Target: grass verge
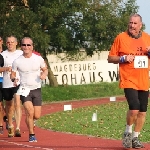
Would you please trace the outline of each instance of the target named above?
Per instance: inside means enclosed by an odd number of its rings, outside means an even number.
[[[123,90],[118,88],[118,82],[114,82],[110,83],[101,82],[101,83],[92,84],[84,85],[69,85],[65,87],[64,86],[60,86],[56,88],[52,87],[46,86],[42,88],[42,92],[43,102],[45,103],[61,101],[73,100],[77,100],[93,98],[104,97],[112,96],[123,95]]]
[[[64,111],[52,114],[49,114],[45,116],[43,116],[38,120],[37,125],[42,128],[55,131],[66,132],[77,134],[88,135],[102,138],[117,139],[121,139],[122,137],[122,133],[124,132],[125,128],[125,124],[126,112],[128,108],[127,103],[125,102],[110,102],[107,104],[97,105],[75,109],[71,111]],[[77,86],[71,87],[62,87],[51,89],[51,92],[44,97],[46,98],[51,97],[50,101],[45,100],[47,102],[72,100],[101,97],[114,96],[119,95],[123,95],[123,90],[122,90],[118,88],[118,84],[117,82],[115,83],[107,83],[87,85],[83,85],[76,87]],[[150,126],[150,112],[148,108],[146,121],[143,130],[141,131],[140,138],[143,142],[150,142],[150,135],[149,133],[150,129],[149,124]],[[92,117],[93,113],[97,113],[97,121],[92,121]],[[47,88],[43,89],[43,93],[48,91],[49,87],[45,87]],[[51,94],[50,94],[53,90],[52,96]],[[58,91],[58,95],[56,94]],[[66,92],[68,93],[63,93]],[[148,107],[149,108],[149,104]]]

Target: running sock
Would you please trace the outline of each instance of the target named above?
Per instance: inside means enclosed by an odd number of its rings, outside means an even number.
[[[34,136],[36,135],[34,134],[29,134],[29,137]]]
[[[132,132],[132,126],[134,125],[126,125],[126,129],[125,132],[133,133]]]
[[[136,137],[138,137],[139,133],[140,132],[135,132],[134,130],[133,134],[133,138]]]

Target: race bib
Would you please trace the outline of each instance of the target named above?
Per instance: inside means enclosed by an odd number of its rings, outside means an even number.
[[[135,56],[134,63],[134,68],[148,68],[148,57],[146,56]]]
[[[20,86],[16,94],[19,95],[21,95],[27,97],[29,95],[30,91],[30,89],[26,87]]]

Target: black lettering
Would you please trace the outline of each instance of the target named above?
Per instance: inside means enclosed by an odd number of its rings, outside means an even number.
[[[81,71],[81,64],[79,64],[79,71]]]
[[[90,71],[89,73],[90,78],[90,82],[95,82],[95,72],[93,72],[93,78]],[[92,79],[93,79],[93,80],[92,81]]]
[[[62,66],[60,66],[59,71],[60,73],[62,70]]]
[[[67,72],[67,65],[64,65],[64,71]]]
[[[58,66],[54,66],[54,71],[57,72],[58,72]]]
[[[77,71],[77,64],[74,64],[74,71]]]
[[[72,73],[71,76],[71,82],[73,85],[73,79],[75,80],[75,84],[77,84],[76,78],[76,74],[74,74],[74,78],[73,77]]]
[[[63,85],[68,84],[68,78],[66,74],[63,74],[62,77],[62,83]]]
[[[101,78],[100,82],[103,82],[103,77],[101,75],[102,72],[98,72],[98,76]]]
[[[114,79],[115,77],[117,82],[119,79],[119,75],[117,71],[117,74],[114,70],[113,73],[110,71],[108,71],[110,79],[111,79],[111,83]]]
[[[69,70],[72,71],[72,66],[73,65],[69,64]]]
[[[84,82],[86,84],[85,78],[82,72],[80,83],[81,84]]]
[[[94,62],[93,65],[93,70],[96,70],[96,66]]]
[[[140,47],[139,50],[142,51],[143,51],[142,47]]]
[[[83,71],[86,71],[86,64],[83,64]]]
[[[88,70],[91,70],[91,65],[92,64],[88,63]]]

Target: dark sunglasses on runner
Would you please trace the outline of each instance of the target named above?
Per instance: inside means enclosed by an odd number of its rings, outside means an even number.
[[[21,44],[21,46],[31,46],[31,44]]]

